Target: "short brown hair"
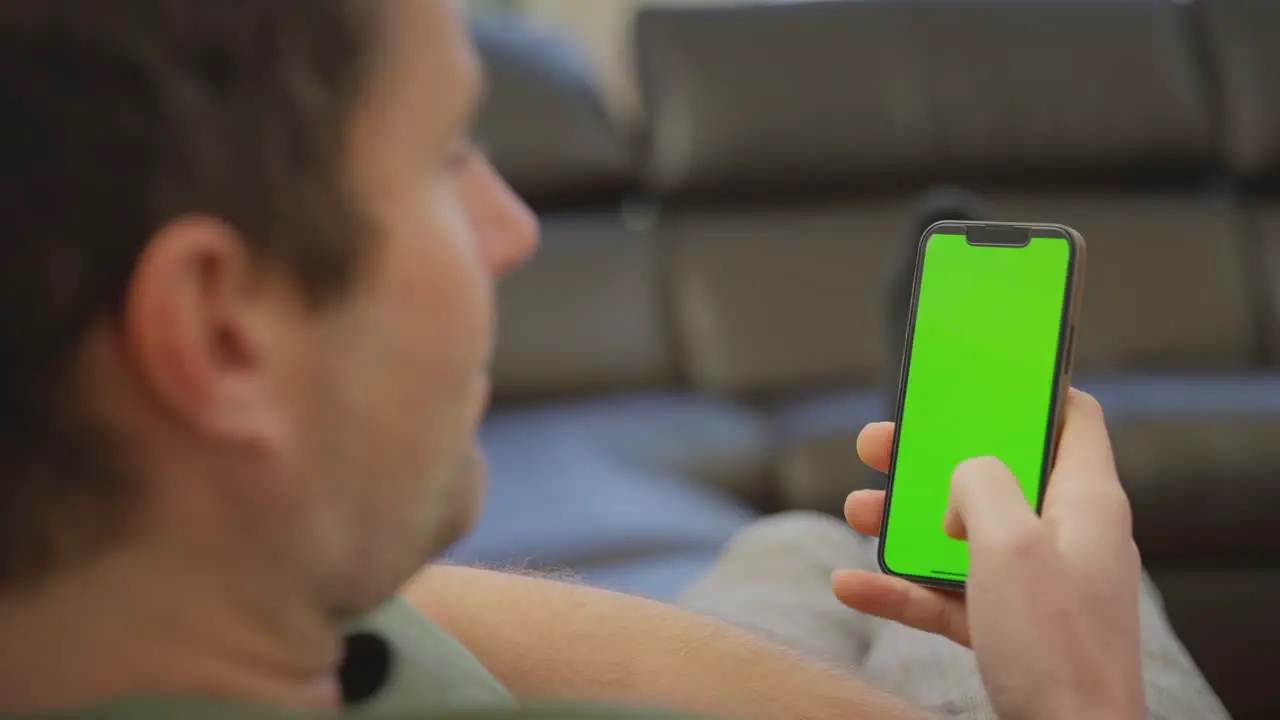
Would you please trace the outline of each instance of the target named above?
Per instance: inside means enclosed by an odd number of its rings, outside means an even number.
[[[289,267],[311,300],[320,303],[341,293],[355,271],[363,220],[345,182],[344,151],[347,126],[371,71],[378,25],[373,3],[363,0],[0,0],[0,590],[38,582],[57,566],[105,545],[126,521],[133,485],[105,434],[88,421],[71,385],[71,367],[90,325],[117,312],[137,258],[152,235],[169,220],[188,213],[211,213],[237,228],[256,257]]]

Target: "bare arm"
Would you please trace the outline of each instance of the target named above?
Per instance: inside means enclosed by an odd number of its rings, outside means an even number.
[[[404,591],[411,603],[452,634],[485,664],[512,693],[524,697],[606,700],[739,718],[924,718],[924,713],[862,682],[849,673],[816,663],[726,624],[672,606],[602,590],[531,577],[450,566],[435,566],[421,573]]]

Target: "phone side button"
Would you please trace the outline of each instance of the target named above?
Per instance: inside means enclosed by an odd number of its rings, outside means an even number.
[[[1066,356],[1063,368],[1063,375],[1069,375],[1073,363],[1074,353],[1074,339],[1075,327],[1074,325],[1069,328],[1068,337],[1066,347]]]

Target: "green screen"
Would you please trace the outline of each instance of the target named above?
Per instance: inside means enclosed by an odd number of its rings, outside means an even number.
[[[980,456],[996,456],[1015,474],[1030,504],[1037,505],[1057,370],[1059,333],[1070,269],[1071,243],[1065,238],[1033,238],[1023,247],[969,245],[964,235],[934,234],[925,245],[890,489],[891,493],[882,549],[884,567],[894,574],[963,582],[968,570],[967,545],[946,536],[942,527],[953,469],[963,460]]]

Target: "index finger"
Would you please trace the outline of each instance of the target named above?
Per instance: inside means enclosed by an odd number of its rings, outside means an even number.
[[[1055,457],[1052,473],[1084,478],[1093,478],[1103,480],[1115,480],[1114,460],[1101,406],[1090,394],[1072,388],[1068,395],[1065,411],[1065,419]]]
[[[856,444],[858,454],[863,463],[877,471],[887,473],[890,463],[895,425],[891,422],[874,422],[866,425],[859,433]]]
[[[1115,519],[1123,529],[1130,513],[1129,504],[1116,472],[1113,455],[1100,404],[1090,395],[1073,389],[1069,394],[1064,425],[1045,498],[1044,512],[1047,517],[1062,519],[1087,518],[1093,523],[1100,519]]]

